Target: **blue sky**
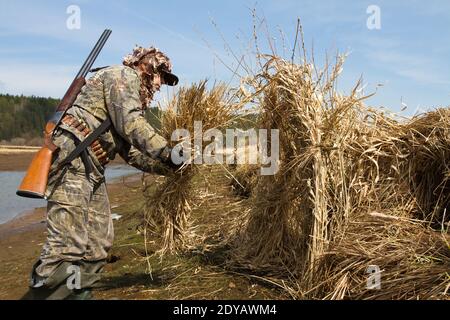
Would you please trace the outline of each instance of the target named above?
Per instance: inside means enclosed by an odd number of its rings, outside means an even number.
[[[252,8],[256,9],[258,17],[268,23],[258,31],[262,51],[267,51],[267,34],[274,38],[279,53],[284,54],[280,30],[284,33],[287,56],[294,41],[296,20],[301,19],[308,49],[313,43],[317,61],[322,63],[326,52],[332,55],[337,51],[349,53],[339,87],[347,92],[362,74],[367,94],[378,88],[376,96],[367,101],[373,106],[384,106],[398,112],[402,107],[401,101],[408,106],[404,114],[409,115],[435,107],[450,105],[450,0],[398,0],[394,1],[360,0],[322,1],[302,0],[256,1],[170,1],[87,1],[12,1],[0,0],[0,93],[61,97],[104,28],[111,28],[114,32],[97,61],[96,66],[116,64],[137,44],[157,46],[171,57],[175,71],[180,77],[182,85],[203,79],[231,81],[233,75],[220,60],[230,67],[236,64],[227,45],[238,55],[254,52],[253,47],[247,48],[253,32]],[[81,29],[70,30],[65,26],[69,15],[66,11],[69,5],[77,5],[81,11]],[[369,5],[378,5],[381,15],[381,30],[369,30],[366,23],[369,15],[366,11]],[[160,97],[168,93],[167,89],[161,93]]]

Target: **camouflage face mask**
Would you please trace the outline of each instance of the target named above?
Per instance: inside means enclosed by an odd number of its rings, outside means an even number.
[[[145,109],[153,98],[153,94],[158,90],[154,85],[153,80],[155,74],[159,72],[165,84],[174,86],[178,83],[178,77],[171,73],[172,67],[170,60],[165,54],[155,47],[144,48],[140,46],[136,46],[131,54],[124,57],[123,64],[136,70],[140,74],[141,80],[141,91],[140,89],[141,101]]]

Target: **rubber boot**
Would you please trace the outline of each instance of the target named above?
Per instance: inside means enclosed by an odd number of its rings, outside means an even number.
[[[30,288],[28,292],[20,300],[62,300],[66,299],[73,293],[72,290],[68,289],[65,283],[55,288],[51,289],[43,287],[39,288]]]
[[[66,300],[93,300],[93,297],[91,289],[87,289],[89,288],[86,289],[74,290],[71,295],[66,298]]]

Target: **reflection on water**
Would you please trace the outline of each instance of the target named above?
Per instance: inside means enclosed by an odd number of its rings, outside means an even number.
[[[13,172],[7,171],[5,172],[0,172],[0,182],[1,186],[0,191],[0,223],[6,222],[22,212],[33,209],[37,207],[42,207],[46,206],[46,201],[39,199],[31,199],[19,197],[15,194],[18,187],[26,172]],[[105,175],[107,180],[107,181],[139,172],[134,168],[127,166],[115,166],[107,168]]]

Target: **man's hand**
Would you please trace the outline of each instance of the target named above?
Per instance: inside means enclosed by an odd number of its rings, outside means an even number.
[[[184,163],[183,162],[179,164],[175,164],[172,159],[172,150],[174,149],[166,146],[162,151],[159,156],[161,162],[165,165],[169,167],[173,170],[176,171],[182,167]],[[181,148],[180,150],[180,159],[183,155],[182,152],[183,152]]]

